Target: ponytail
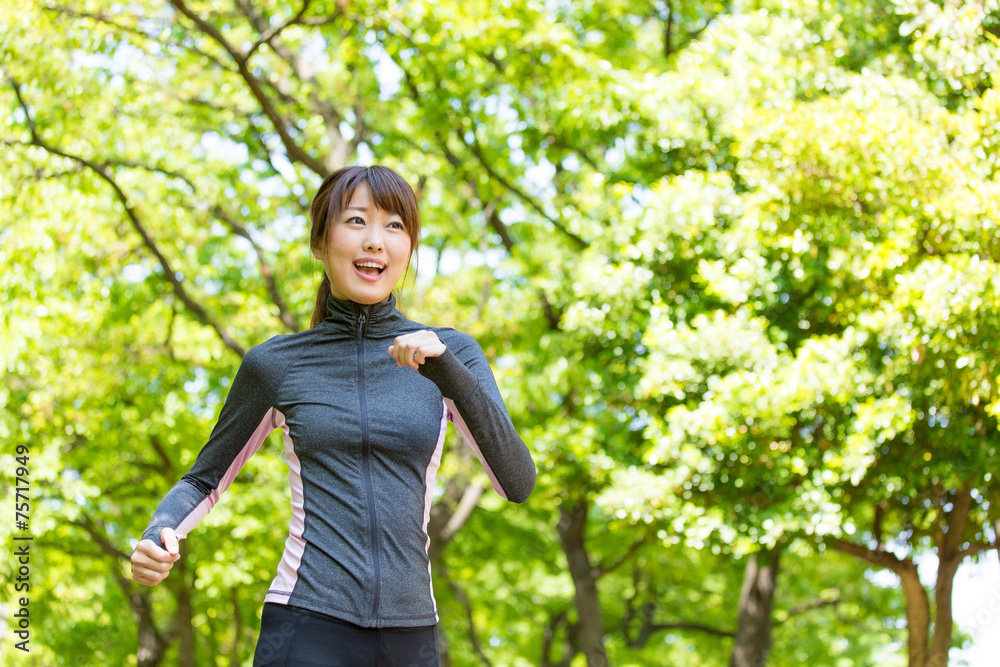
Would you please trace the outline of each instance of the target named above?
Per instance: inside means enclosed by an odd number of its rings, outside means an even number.
[[[317,292],[315,304],[310,324],[310,328],[314,327],[326,317],[327,309],[327,302],[331,292],[331,286],[329,278],[324,269],[323,274],[322,281]]]

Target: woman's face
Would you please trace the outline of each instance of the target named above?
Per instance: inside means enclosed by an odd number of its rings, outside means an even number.
[[[347,207],[341,211],[338,218],[328,221],[325,247],[315,250],[314,254],[324,265],[334,297],[362,304],[373,304],[386,300],[408,265],[411,247],[409,234],[400,215],[375,207],[369,187],[365,182],[357,186]]]

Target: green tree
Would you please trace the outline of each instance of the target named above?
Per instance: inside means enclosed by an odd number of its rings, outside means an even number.
[[[528,506],[503,508],[461,446],[449,447],[430,528],[446,660],[458,664],[718,664],[728,659],[776,664],[883,661],[898,601],[868,582],[838,550],[910,557],[934,545],[956,558],[990,543],[992,480],[981,477],[996,433],[996,371],[987,350],[998,323],[994,290],[997,98],[992,87],[994,20],[974,6],[853,2],[749,3],[374,3],[312,0],[0,2],[3,117],[0,123],[2,358],[0,433],[5,442],[29,444],[36,493],[31,525],[38,544],[36,615],[39,664],[179,664],[248,663],[259,623],[257,583],[270,579],[288,517],[279,442],[266,445],[189,542],[182,569],[152,592],[130,583],[125,559],[158,499],[194,461],[242,355],[254,343],[304,327],[319,272],[306,250],[306,207],[321,175],[348,162],[375,160],[396,168],[417,186],[425,228],[416,287],[403,290],[402,307],[415,319],[463,328],[481,340],[540,470],[537,491]],[[938,603],[933,647],[908,595],[910,645],[938,652],[951,641],[950,612]],[[908,453],[921,446],[932,454],[916,477]],[[960,364],[941,386],[934,369]],[[766,603],[749,614],[755,589]]]
[[[645,381],[650,399],[661,402],[646,433],[654,443],[646,461],[670,470],[669,481],[707,510],[727,508],[709,521],[763,547],[780,544],[782,536],[804,534],[827,539],[830,546],[900,575],[907,606],[908,653],[910,665],[946,664],[952,643],[951,583],[961,560],[996,546],[990,500],[995,482],[986,463],[996,444],[995,369],[989,351],[996,320],[995,157],[973,128],[994,126],[993,88],[956,109],[952,92],[939,99],[920,84],[890,74],[860,73],[826,67],[819,69],[827,95],[818,96],[800,81],[793,98],[730,115],[737,165],[724,208],[695,221],[689,235],[698,245],[673,251],[695,264],[708,312],[663,308],[643,342],[651,349]],[[917,576],[914,555],[931,552],[940,560],[932,606]],[[713,183],[687,198],[708,200],[721,184]],[[673,201],[688,182],[675,181],[666,200]],[[670,395],[683,402],[673,407],[661,404]]]

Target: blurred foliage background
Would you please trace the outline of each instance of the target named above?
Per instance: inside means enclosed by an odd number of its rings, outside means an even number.
[[[264,592],[279,559],[289,516],[286,470],[276,436],[248,464],[231,490],[184,544],[185,556],[163,586],[146,590],[128,578],[128,557],[158,501],[189,467],[206,439],[244,352],[262,340],[306,327],[321,268],[308,254],[307,206],[322,176],[343,164],[377,162],[398,169],[417,189],[425,228],[415,281],[401,291],[401,308],[410,318],[469,331],[488,353],[514,420],[539,465],[538,488],[525,506],[504,505],[453,433],[441,471],[430,532],[445,665],[799,665],[943,667],[967,638],[952,620],[952,585],[957,568],[996,548],[1000,398],[1000,152],[1000,4],[995,0],[481,0],[381,3],[350,0],[1,0],[0,5],[0,341],[3,508],[14,507],[14,447],[30,446],[33,638],[30,656],[0,646],[4,665],[250,665]],[[13,560],[0,561],[4,600],[13,603]],[[0,524],[6,554],[15,522]]]

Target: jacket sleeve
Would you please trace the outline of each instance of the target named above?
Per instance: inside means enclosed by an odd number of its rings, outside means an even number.
[[[274,429],[272,399],[274,392],[273,382],[269,381],[265,354],[253,347],[244,358],[234,380],[216,425],[190,471],[174,485],[160,503],[142,537],[151,540],[163,549],[160,533],[164,527],[172,527],[179,539],[183,539],[209,512],[246,462],[260,447],[267,435]]]
[[[487,360],[479,345],[472,337],[456,332],[441,339],[448,347],[442,356],[428,358],[420,367],[421,374],[435,382],[442,394],[454,422],[482,464],[497,493],[507,500],[518,503],[525,502],[534,487],[536,471],[529,450],[518,435],[512,423]]]

